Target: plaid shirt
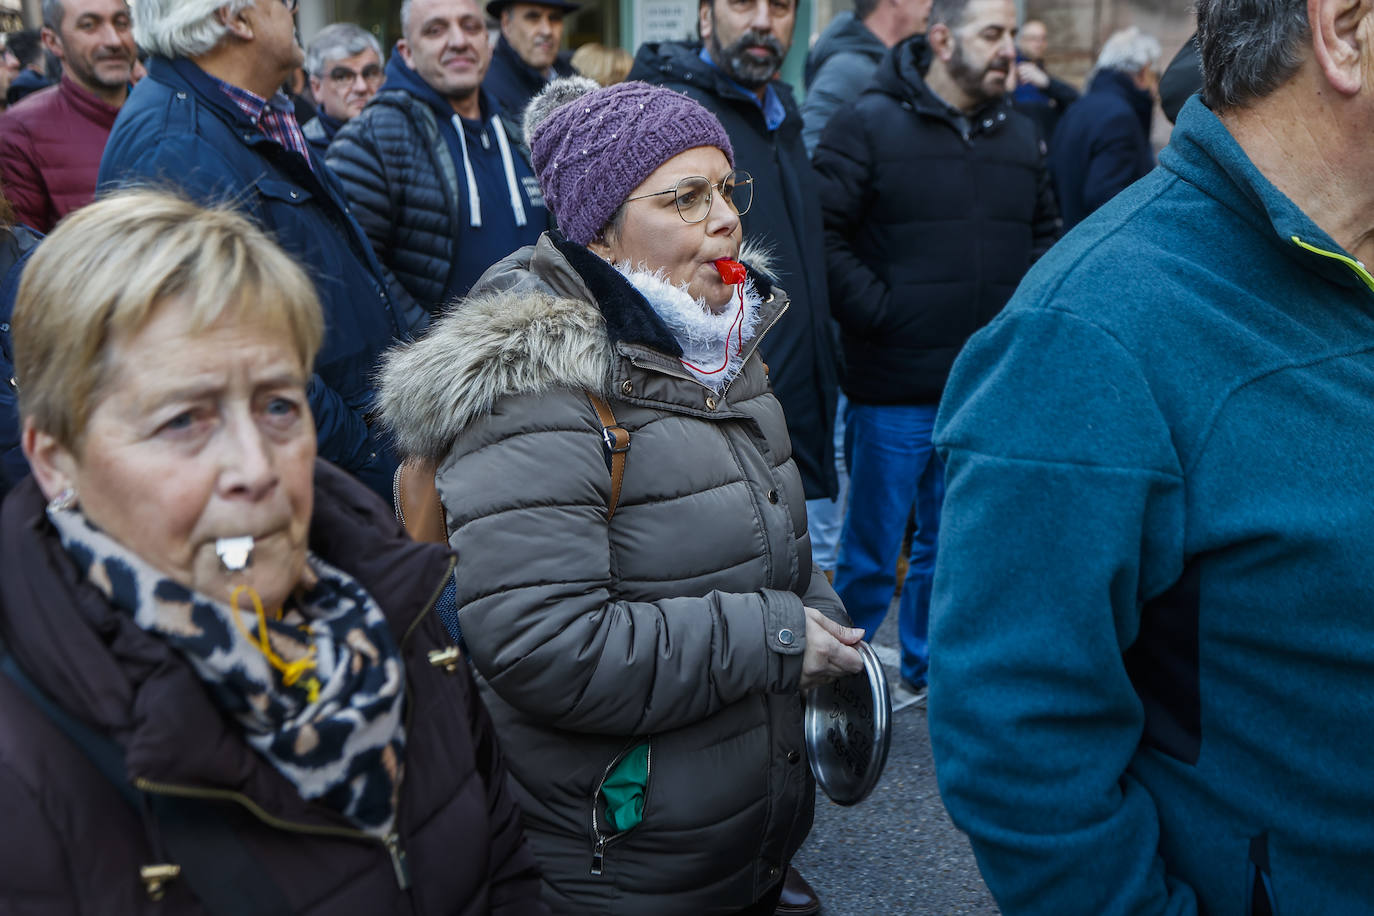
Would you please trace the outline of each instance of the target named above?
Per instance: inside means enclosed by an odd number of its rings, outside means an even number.
[[[286,95],[279,91],[269,100],[212,76],[220,88],[265,135],[287,149],[300,155],[313,170],[314,166],[308,151],[307,142],[295,117],[294,106]]]

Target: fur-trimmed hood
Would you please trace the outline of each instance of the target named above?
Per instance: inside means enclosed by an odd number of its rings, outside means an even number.
[[[584,248],[547,232],[536,245],[520,250],[488,270],[470,296],[437,321],[422,340],[394,348],[385,356],[379,376],[377,405],[383,421],[394,436],[400,455],[441,459],[464,427],[490,410],[500,397],[564,387],[607,393],[617,344],[622,341],[650,346],[676,358],[683,354],[671,333],[646,302],[610,265]],[[773,293],[771,279],[760,266],[769,264],[768,252],[746,245],[740,255],[764,297]]]

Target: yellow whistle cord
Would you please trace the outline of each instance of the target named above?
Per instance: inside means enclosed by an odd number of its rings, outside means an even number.
[[[291,662],[286,662],[272,649],[269,641],[266,614],[260,596],[248,585],[239,585],[231,592],[231,604],[235,625],[246,639],[253,643],[253,637],[242,622],[239,604],[240,595],[246,590],[253,605],[258,622],[258,633],[257,646],[270,665],[282,673],[283,686],[292,687],[307,672],[314,670],[317,666],[314,656],[316,651],[312,644],[306,656]],[[317,677],[311,677],[306,683],[307,701],[313,704],[319,699],[320,683]]]

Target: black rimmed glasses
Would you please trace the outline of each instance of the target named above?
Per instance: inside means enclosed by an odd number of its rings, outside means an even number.
[[[690,224],[700,222],[708,218],[715,192],[740,215],[747,213],[752,202],[752,176],[745,170],[732,170],[717,183],[713,184],[703,176],[691,176],[680,179],[674,188],[628,198],[625,202],[672,194],[680,218]]]
[[[373,63],[367,65],[359,72],[344,66],[336,66],[328,72],[327,77],[335,86],[342,88],[352,85],[360,75],[369,86],[374,86],[380,84],[383,78],[383,70],[379,64]]]

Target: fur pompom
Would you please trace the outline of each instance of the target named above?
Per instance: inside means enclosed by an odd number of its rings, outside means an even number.
[[[599,84],[588,78],[580,76],[572,76],[553,80],[530,101],[526,108],[523,120],[523,131],[526,144],[532,146],[534,135],[547,116],[559,107],[600,88]]]

